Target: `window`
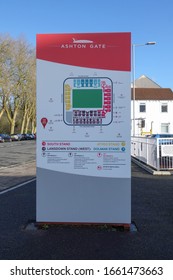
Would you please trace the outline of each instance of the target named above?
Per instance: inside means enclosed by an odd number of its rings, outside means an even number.
[[[169,133],[169,123],[161,123],[161,133]]]
[[[162,103],[161,106],[161,112],[163,113],[168,112],[168,107],[167,103]]]
[[[143,118],[141,121],[141,128],[144,128],[145,126],[145,120]]]
[[[139,107],[139,111],[142,112],[146,112],[146,104],[144,103],[140,103]]]

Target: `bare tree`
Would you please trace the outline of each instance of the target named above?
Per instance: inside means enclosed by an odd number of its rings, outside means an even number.
[[[7,102],[5,104],[5,109],[10,125],[10,133],[13,134],[14,132],[17,115],[21,107],[21,103],[23,100],[23,98],[27,91],[28,85],[28,81],[27,79],[29,75],[30,69],[30,65],[29,61],[31,56],[31,53],[28,46],[24,40],[15,40],[17,41],[13,41],[13,45],[11,55],[9,60],[10,68],[9,70],[10,74],[10,79],[8,83],[10,84],[10,93],[8,96]]]
[[[0,36],[0,97],[0,119],[5,112],[9,122],[10,128],[10,133],[13,134],[14,132],[17,119],[18,115],[22,113],[23,116],[21,124],[21,132],[26,132],[29,128],[29,122],[35,118],[35,99],[36,92],[35,79],[35,52],[27,43],[24,39],[13,40],[10,36],[6,35],[7,36]]]
[[[31,125],[31,131],[35,130],[34,120],[36,117],[36,73],[36,66],[35,53],[32,53],[28,63],[29,70],[27,74],[26,88],[25,94],[22,95],[22,107],[23,115],[21,129],[21,133],[25,132],[26,134],[28,131],[30,122],[32,122]]]
[[[0,120],[3,114],[4,114],[5,110],[6,103],[10,94],[10,90],[11,90],[9,82],[10,78],[10,57],[12,49],[11,50],[12,44],[12,39],[8,36],[10,35],[3,35],[5,36],[0,36]]]

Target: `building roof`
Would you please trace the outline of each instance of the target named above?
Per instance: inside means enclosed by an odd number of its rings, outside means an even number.
[[[144,75],[141,76],[137,79],[135,81],[135,88],[161,88],[158,84],[146,76]]]
[[[172,100],[173,102],[173,91],[169,88],[135,88],[135,100]],[[133,87],[131,90],[131,98],[133,101]]]

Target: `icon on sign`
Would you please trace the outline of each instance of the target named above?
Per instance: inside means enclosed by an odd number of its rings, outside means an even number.
[[[101,157],[102,155],[102,153],[98,153],[97,156],[97,157]]]
[[[98,165],[100,166],[97,166],[97,170],[102,170],[102,166]]]
[[[44,117],[44,118],[41,119],[41,122],[44,128],[46,127],[48,120],[48,119]]]
[[[44,140],[42,143],[42,146],[46,146],[46,142]]]

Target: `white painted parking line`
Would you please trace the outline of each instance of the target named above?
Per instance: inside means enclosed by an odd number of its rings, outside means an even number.
[[[36,181],[36,178],[34,178],[30,180],[23,183],[19,184],[15,186],[2,191],[0,191],[0,195],[4,194],[5,193],[9,192],[21,187],[25,186],[25,185],[30,183]]]

